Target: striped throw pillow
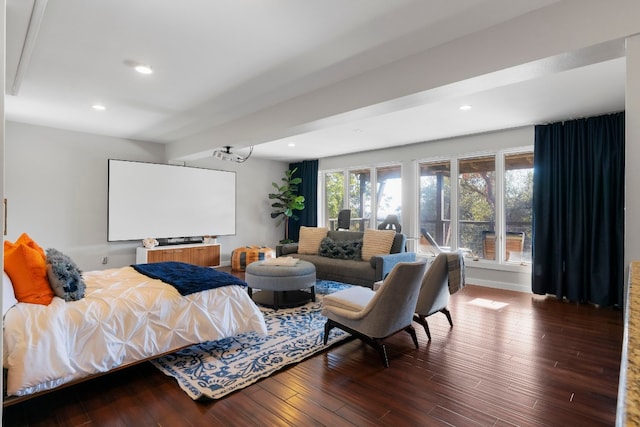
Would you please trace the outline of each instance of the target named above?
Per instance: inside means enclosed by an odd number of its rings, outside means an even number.
[[[369,261],[373,255],[384,255],[389,254],[396,234],[396,230],[383,230],[367,229],[364,231],[362,251],[362,260]]]
[[[309,227],[301,226],[299,235],[298,254],[304,254],[317,255],[319,250],[320,244],[323,238],[326,237],[328,231],[327,227]]]

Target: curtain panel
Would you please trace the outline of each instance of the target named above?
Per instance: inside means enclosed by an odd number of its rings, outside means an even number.
[[[301,162],[288,164],[290,170],[298,168],[293,177],[299,177],[303,180],[299,187],[298,194],[305,197],[305,208],[301,211],[295,213],[300,218],[297,220],[291,219],[289,222],[289,239],[297,242],[299,239],[299,231],[301,226],[317,226],[317,198],[318,176],[318,160],[307,160]]]
[[[532,291],[537,294],[550,294],[576,302],[589,302],[605,306],[621,305],[623,301],[624,277],[624,154],[624,112],[614,114],[550,124],[535,126],[533,208],[533,250]]]

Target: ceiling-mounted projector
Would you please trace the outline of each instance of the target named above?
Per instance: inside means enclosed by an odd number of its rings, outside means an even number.
[[[253,146],[250,147],[249,153],[245,156],[235,153],[231,152],[231,146],[224,146],[222,150],[214,150],[213,157],[220,160],[229,161],[240,163],[242,163],[248,159],[251,155],[253,150]]]

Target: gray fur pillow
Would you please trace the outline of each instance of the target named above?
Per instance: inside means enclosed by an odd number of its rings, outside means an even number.
[[[82,272],[72,260],[68,256],[53,248],[46,249],[47,273],[50,285],[55,295],[67,301],[74,301],[82,299],[84,296],[86,285],[81,277]]]

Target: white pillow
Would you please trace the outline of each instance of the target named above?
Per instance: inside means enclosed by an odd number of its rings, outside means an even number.
[[[16,299],[12,283],[10,278],[7,273],[3,269],[2,298],[2,315],[3,317],[10,308],[17,304],[17,299]]]

